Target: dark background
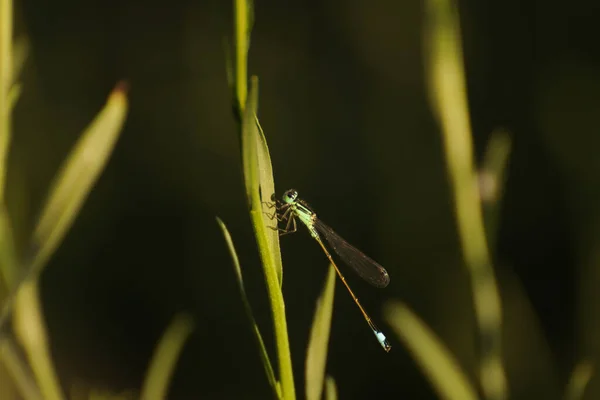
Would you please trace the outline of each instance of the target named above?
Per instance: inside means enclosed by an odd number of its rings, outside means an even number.
[[[99,110],[117,81],[125,79],[130,83],[130,113],[115,152],[67,238],[47,268],[42,281],[43,301],[55,363],[66,391],[75,384],[115,391],[139,387],[156,342],[177,311],[189,311],[198,326],[184,349],[171,385],[170,398],[265,399],[270,392],[243,308],[226,246],[214,218],[218,215],[228,225],[241,260],[250,300],[274,362],[275,358],[266,292],[244,196],[238,137],[226,80],[223,37],[232,33],[230,1],[27,1],[16,3],[16,30],[29,39],[30,53],[21,76],[23,95],[15,110],[14,137],[10,153],[8,201],[18,238],[25,244],[56,171],[85,126]],[[278,193],[294,186],[328,224],[387,268],[392,282],[385,290],[374,289],[348,273],[348,280],[395,347],[389,355],[382,352],[347,293],[338,283],[327,371],[336,379],[341,399],[390,398],[435,398],[428,382],[381,316],[381,306],[388,298],[406,301],[439,335],[473,377],[476,364],[475,328],[468,275],[462,263],[440,133],[428,103],[422,39],[423,2],[382,0],[366,2],[256,0],[249,71],[260,78],[259,116],[269,143]],[[600,107],[599,2],[460,1],[470,111],[478,160],[493,129],[504,127],[512,133],[513,143],[495,261],[504,303],[505,357],[513,399],[559,399],[575,362],[600,354],[600,298],[596,290],[600,282],[600,142],[598,118]],[[284,292],[297,390],[302,399],[305,349],[316,300],[325,278],[327,262],[317,245],[303,232],[283,238]],[[599,397],[600,385],[593,379],[586,396]]]

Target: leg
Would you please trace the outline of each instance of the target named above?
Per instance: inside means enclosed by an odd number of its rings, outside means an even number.
[[[267,208],[271,209],[278,206],[279,205],[275,202],[267,202],[263,201],[261,202],[262,204],[267,206]]]
[[[280,229],[279,231],[280,233],[280,237],[285,235],[288,234],[296,232],[297,229],[296,218],[291,217],[293,218],[289,218],[288,222],[285,229]],[[292,226],[291,228],[289,227]]]
[[[265,212],[264,213],[268,218],[272,220],[277,217],[277,221],[282,221],[289,212],[289,205],[282,205],[280,206],[276,204],[271,203],[271,206],[269,206],[268,203],[263,202],[263,204],[267,204],[268,207],[271,208],[276,207],[276,208],[272,214]],[[284,214],[281,216],[277,215],[280,213],[285,210]]]

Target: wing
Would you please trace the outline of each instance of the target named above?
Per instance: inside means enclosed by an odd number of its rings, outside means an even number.
[[[383,267],[347,242],[337,234],[328,226],[318,219],[314,221],[314,228],[325,238],[327,242],[344,263],[351,267],[360,277],[372,285],[381,288],[385,287],[389,284],[390,280],[388,273]]]

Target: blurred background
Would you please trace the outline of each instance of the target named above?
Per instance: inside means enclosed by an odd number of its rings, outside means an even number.
[[[269,388],[243,308],[227,248],[214,217],[219,216],[227,224],[239,254],[249,297],[271,355],[274,349],[266,291],[244,195],[237,127],[227,84],[223,40],[233,32],[231,1],[59,1],[16,0],[15,35],[28,38],[29,54],[20,78],[24,91],[16,107],[8,173],[8,203],[19,242],[26,243],[59,165],[119,79],[129,81],[131,110],[115,152],[72,229],[42,276],[43,303],[54,360],[64,387],[93,387],[116,393],[140,386],[155,345],[177,311],[192,313],[197,327],[184,349],[171,385],[170,399],[270,399]],[[341,399],[390,398],[436,398],[428,382],[381,316],[381,307],[389,298],[405,301],[433,328],[473,377],[476,370],[476,337],[469,277],[462,262],[440,131],[428,102],[424,60],[422,2],[382,0],[366,2],[256,0],[248,70],[260,78],[259,117],[270,148],[278,193],[293,186],[338,233],[388,268],[392,283],[384,290],[375,289],[348,272],[350,285],[395,346],[390,354],[383,353],[342,285],[337,286],[327,371],[335,378]],[[514,139],[494,258],[504,309],[505,358],[512,399],[560,399],[575,363],[600,355],[600,160],[599,156],[600,50],[597,44],[600,7],[598,2],[470,1],[459,2],[476,158],[480,160],[492,130],[506,128]],[[316,301],[326,276],[327,260],[309,235],[303,229],[282,239],[284,290],[297,389],[302,399],[305,351]],[[600,380],[592,378],[585,396],[600,397]]]

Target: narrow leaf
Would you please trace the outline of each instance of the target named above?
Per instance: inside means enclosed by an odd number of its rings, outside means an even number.
[[[511,140],[508,132],[501,130],[496,130],[492,134],[487,145],[483,160],[483,164],[479,174],[479,190],[483,211],[486,236],[488,244],[491,249],[495,248],[498,229],[499,210],[501,205],[506,178],[506,170],[511,148]]]
[[[392,327],[397,335],[403,342],[432,384],[440,399],[455,400],[474,400],[478,398],[476,390],[470,382],[458,362],[442,342],[428,326],[405,305],[399,302],[393,302],[387,306],[385,312],[387,321]]]
[[[245,0],[234,0],[235,19],[234,24],[235,46],[235,78],[236,94],[239,110],[243,111],[246,104],[246,99],[248,91],[247,86],[247,60],[250,34],[252,26],[252,15],[253,13],[251,1]]]
[[[11,111],[14,94],[10,95],[14,83],[13,62],[13,0],[0,0],[0,201],[4,202],[4,196],[7,154],[11,136]]]
[[[263,202],[271,203],[271,196],[275,193],[274,178],[270,155],[265,135],[255,114],[255,119],[258,130],[257,141],[257,151],[259,175],[260,196]],[[283,272],[279,237],[279,233],[277,229],[277,218],[269,219],[265,218],[265,215],[274,213],[274,209],[263,203],[262,206],[264,212],[262,216],[263,222],[268,229],[266,230],[267,236],[267,242],[269,246],[271,254],[273,258],[280,286],[281,287],[283,279]]]
[[[141,393],[139,398],[147,400],[168,398],[168,389],[170,381],[175,369],[177,360],[185,342],[192,332],[194,325],[191,316],[184,314],[179,314],[173,320],[161,339],[156,349],[148,370]]]
[[[337,391],[337,387],[335,383],[335,379],[330,376],[327,376],[325,383],[325,400],[337,400],[338,396]]]
[[[566,390],[565,397],[566,400],[580,400],[584,398],[585,389],[586,389],[594,371],[594,367],[592,363],[588,361],[583,361],[578,363],[574,369],[569,380]]]
[[[14,342],[13,337],[8,337],[8,335],[0,335],[0,357],[7,372],[24,400],[43,400],[42,396],[28,364],[24,358],[23,354],[17,343]]]
[[[258,165],[258,138],[258,128],[255,122],[255,117],[257,113],[258,103],[258,81],[253,79],[251,87],[250,95],[242,117],[242,150],[243,164],[246,192],[249,204],[251,210],[262,208],[255,203],[260,202],[259,189],[260,185]]]
[[[64,398],[52,361],[49,344],[40,304],[37,280],[27,280],[22,285],[17,294],[15,305],[15,315],[14,319],[15,331],[27,355],[30,364],[42,393],[44,399],[53,400],[59,400]]]
[[[262,199],[260,193],[261,187],[274,187],[272,174],[260,174],[261,170],[272,171],[268,154],[258,155],[267,148],[259,145],[259,130],[256,120],[258,97],[258,78],[252,77],[250,89],[242,120],[242,155],[246,190],[252,222],[263,267],[263,271],[267,286],[274,326],[274,333],[276,340],[279,370],[283,396],[287,399],[295,399],[295,391],[291,358],[284,303],[280,280],[281,273],[276,260],[280,257],[278,242],[270,241],[273,237],[267,224],[266,212],[274,212],[265,203],[271,199]],[[270,226],[273,227],[273,221]]]
[[[221,229],[232,259],[238,283],[239,288],[246,314],[252,327],[255,338],[259,347],[260,355],[266,375],[270,385],[278,396],[280,399],[280,393],[278,389],[276,378],[261,334],[257,324],[254,318],[252,310],[246,294],[239,260],[230,234],[226,226],[221,219],[217,217],[217,221]]]
[[[127,108],[127,102],[124,85],[119,85],[112,93],[103,109],[86,129],[69,156],[64,162],[52,188],[51,192],[42,212],[33,236],[33,247],[34,253],[30,262],[31,273],[35,274],[39,273],[66,234],[108,160],[120,132],[125,119]]]
[[[502,361],[502,305],[488,245],[482,213],[478,187],[468,106],[458,8],[458,2],[454,0],[426,0],[425,5],[425,45],[427,57],[426,62],[431,106],[441,128],[448,175],[451,184],[458,231],[464,260],[469,273],[480,345],[479,350],[480,358],[478,374],[484,397],[491,400],[499,400],[508,398],[508,384]]]
[[[333,307],[336,274],[334,267],[330,264],[324,287],[320,297],[318,299],[310,335],[305,368],[306,380],[306,400],[320,400],[322,395],[324,383],[328,348]]]

